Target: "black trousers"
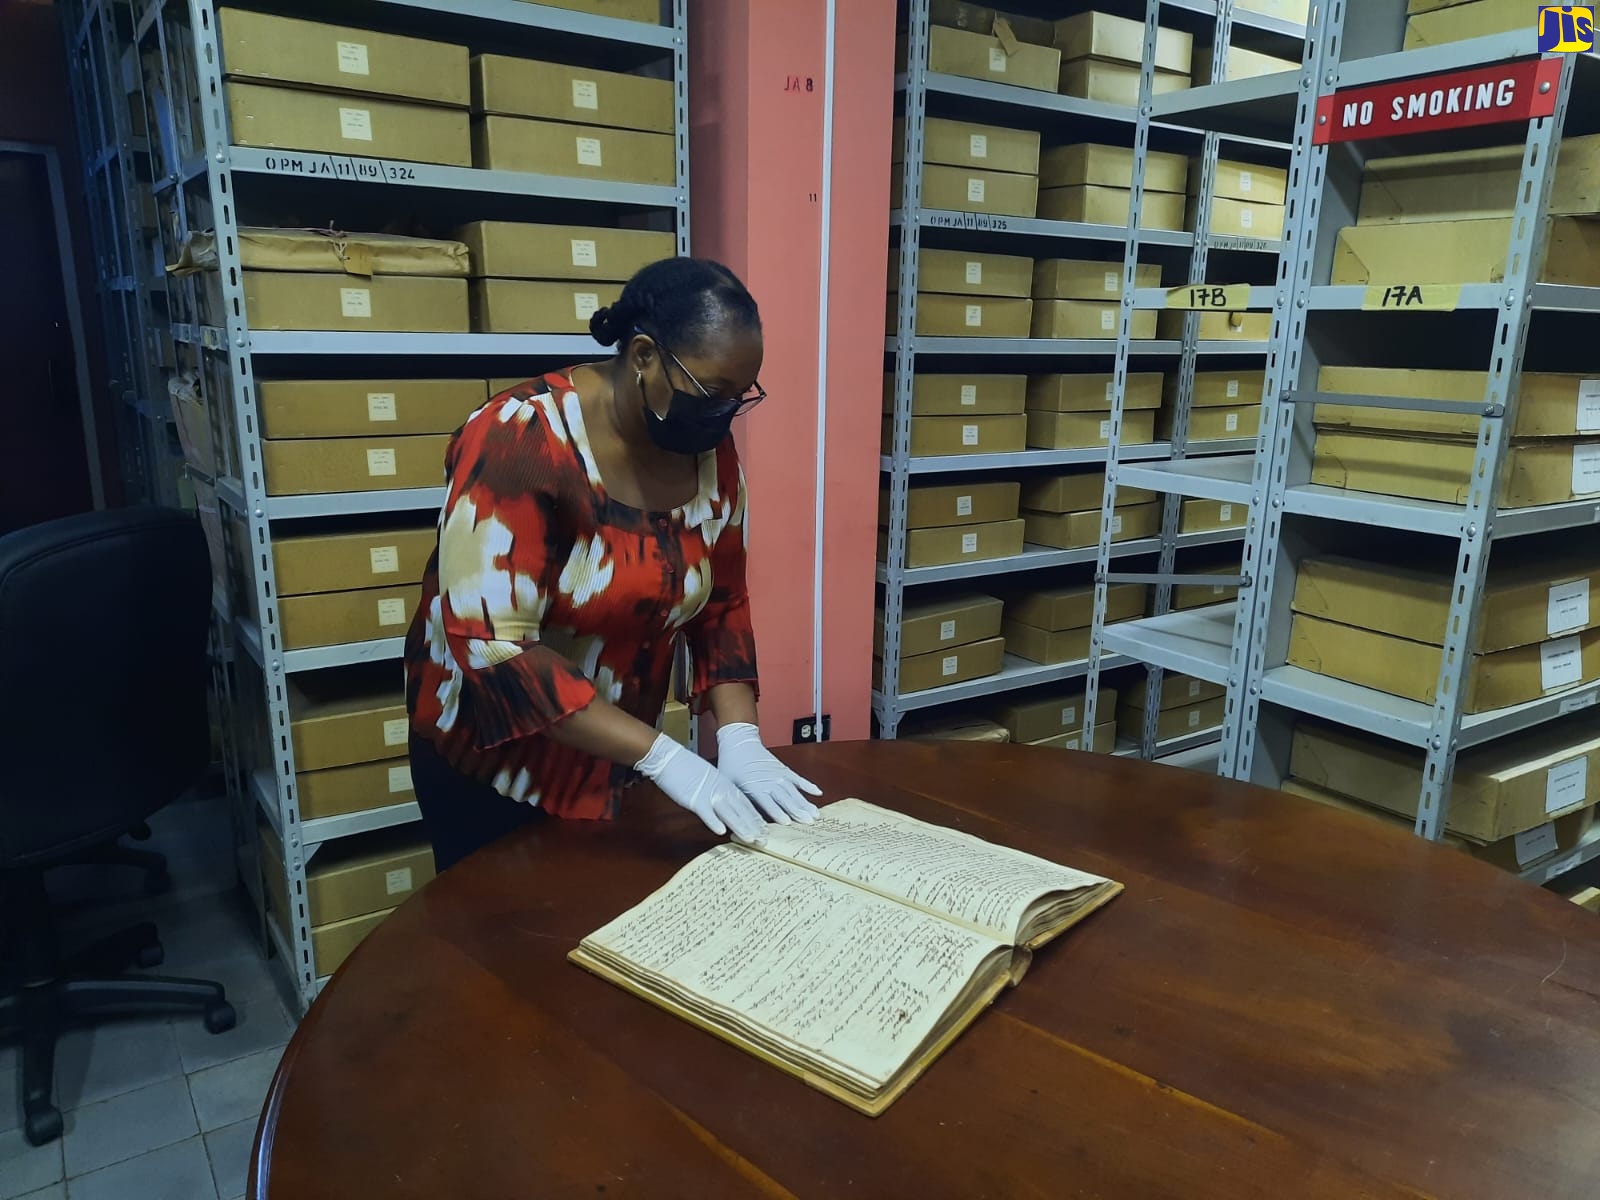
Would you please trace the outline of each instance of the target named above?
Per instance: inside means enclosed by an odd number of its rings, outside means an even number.
[[[442,759],[430,740],[413,735],[409,741],[410,768],[414,792],[421,810],[424,825],[433,848],[436,871],[443,872],[473,852],[522,827],[545,819],[547,814],[536,806],[511,800],[489,786],[467,778]]]

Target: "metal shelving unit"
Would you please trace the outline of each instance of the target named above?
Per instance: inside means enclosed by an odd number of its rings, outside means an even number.
[[[1095,565],[1103,576],[1114,564],[1154,557],[1169,574],[1177,550],[1241,541],[1241,528],[1179,535],[1177,494],[1166,507],[1161,537],[1111,542],[1109,501],[1100,546],[1066,550],[1030,546],[1010,558],[934,567],[904,567],[907,494],[912,481],[1080,465],[1140,464],[1153,473],[1185,459],[1187,396],[1196,361],[1221,361],[1266,353],[1266,343],[1200,341],[1196,321],[1187,322],[1184,339],[1131,338],[1131,309],[1164,307],[1165,291],[1135,294],[1133,267],[1142,248],[1175,265],[1182,255],[1191,280],[1202,279],[1207,256],[1213,252],[1260,261],[1282,253],[1283,240],[1139,228],[1140,182],[1151,137],[1204,159],[1207,185],[1219,151],[1228,145],[1249,154],[1281,152],[1280,144],[1244,134],[1230,140],[1200,133],[1150,106],[1156,18],[1150,7],[1143,67],[1143,106],[1129,107],[933,72],[926,68],[930,25],[928,0],[906,0],[907,68],[895,81],[904,123],[902,207],[889,216],[899,247],[895,331],[885,342],[895,382],[892,444],[880,463],[889,495],[888,561],[877,568],[885,622],[882,687],[872,697],[880,736],[893,737],[904,714],[936,705],[977,700],[1034,685],[1090,677],[1085,736],[1092,736],[1094,687],[1101,672],[1134,665],[1136,660],[1117,654],[1042,667],[1009,655],[999,675],[904,696],[898,693],[900,625],[908,588]],[[961,212],[921,207],[925,121],[930,115],[1043,130],[1046,144],[1093,141],[1135,146],[1133,209],[1126,224],[1106,225]],[[1116,339],[955,338],[916,335],[916,295],[921,248],[953,248],[1037,257],[1108,257],[1112,247],[1124,247],[1123,323]],[[910,391],[914,372],[969,366],[1012,372],[1115,369],[1112,442],[1107,448],[932,457],[910,456]],[[1179,373],[1185,394],[1173,440],[1122,446],[1119,420],[1129,365]],[[1243,36],[1277,49],[1303,43],[1304,29],[1276,18],[1235,9],[1231,0],[1176,0],[1166,6],[1185,26],[1213,32],[1224,48],[1236,24]],[[1225,462],[1255,449],[1257,438],[1197,442],[1198,463]],[[1063,3],[1048,15],[1064,17],[1104,5]],[[1202,198],[1197,229],[1209,230],[1209,191]],[[1096,637],[1104,624],[1104,587],[1096,605]],[[1270,303],[1271,289],[1259,288],[1260,298]]]
[[[245,312],[236,237],[240,224],[270,224],[274,206],[316,201],[316,212],[338,212],[347,228],[375,228],[422,200],[439,221],[460,224],[487,216],[517,217],[507,202],[542,201],[570,216],[573,201],[593,206],[602,225],[618,214],[658,213],[661,227],[675,229],[678,253],[688,253],[687,0],[668,0],[666,23],[653,25],[513,0],[355,0],[318,6],[314,19],[462,43],[470,49],[560,60],[569,52],[617,71],[645,67],[674,81],[676,183],[667,187],[235,146],[229,135],[223,61],[214,0],[80,0],[71,17],[78,46],[114,39],[116,50],[81,58],[75,76],[81,89],[109,86],[123,58],[159,65],[159,146],[142,152],[154,167],[139,174],[124,168],[130,205],[148,199],[164,209],[162,262],[176,262],[185,237],[202,229],[215,229],[225,312]],[[169,320],[150,336],[177,349],[180,368],[195,367],[217,442],[228,446],[227,469],[216,481],[230,560],[247,562],[249,577],[235,581],[261,619],[243,616],[228,596],[218,596],[218,635],[240,652],[218,687],[240,742],[228,767],[235,794],[241,872],[260,905],[254,826],[262,819],[281,840],[290,906],[288,934],[263,916],[262,935],[289,968],[291,990],[303,1006],[313,1000],[326,976],[315,961],[304,899],[306,865],[326,842],[418,820],[417,804],[407,802],[335,817],[301,818],[286,688],[290,675],[393,662],[398,685],[402,637],[297,650],[283,646],[272,554],[274,540],[367,514],[411,514],[419,525],[434,519],[445,493],[442,487],[284,496],[267,495],[254,385],[258,375],[320,377],[349,359],[357,372],[388,358],[421,375],[463,372],[492,378],[604,356],[589,337],[260,330],[233,316],[225,326],[200,325],[195,282],[161,281]],[[151,273],[152,254],[137,273],[118,260],[102,260],[102,276],[141,279]],[[158,370],[141,402],[157,413],[165,408],[165,382]],[[109,161],[139,160],[139,151],[122,140]],[[138,329],[125,338],[135,362],[148,334]],[[266,724],[253,740],[245,714],[253,709]],[[284,15],[308,15],[303,5],[284,4]],[[248,545],[233,546],[235,519]],[[96,234],[97,245],[121,246]]]
[[[1327,285],[1337,230],[1355,223],[1353,182],[1365,161],[1362,141],[1338,141],[1338,156],[1315,138],[1319,105],[1344,90],[1538,58],[1534,21],[1516,32],[1397,52],[1406,20],[1404,0],[1373,0],[1353,22],[1349,0],[1332,0],[1313,14],[1305,66],[1291,90],[1245,80],[1155,99],[1155,114],[1223,132],[1289,112],[1294,122],[1287,246],[1280,266],[1259,450],[1250,466],[1186,462],[1130,464],[1119,471],[1120,483],[1249,505],[1240,599],[1216,610],[1204,628],[1149,622],[1107,629],[1106,648],[1197,674],[1203,662],[1227,689],[1220,773],[1276,787],[1286,778],[1294,722],[1306,715],[1420,750],[1423,780],[1415,825],[1418,835],[1436,839],[1445,831],[1455,759],[1460,751],[1511,736],[1600,704],[1600,684],[1586,683],[1508,707],[1474,714],[1463,712],[1464,681],[1479,621],[1485,578],[1496,545],[1510,539],[1600,525],[1600,504],[1593,499],[1502,511],[1495,498],[1506,465],[1531,326],[1539,314],[1600,314],[1600,289],[1540,283],[1548,205],[1561,138],[1574,95],[1582,97],[1584,130],[1591,129],[1600,82],[1594,55],[1549,55],[1537,90],[1552,97],[1551,115],[1523,120],[1522,165],[1503,282],[1460,285],[1446,321],[1473,322],[1470,344],[1488,365],[1488,383],[1481,403],[1319,393],[1316,383],[1325,352],[1348,362],[1350,344],[1365,346],[1417,317],[1401,313],[1351,315],[1371,306],[1367,286]],[[1434,704],[1416,702],[1286,664],[1294,584],[1300,560],[1356,530],[1401,530],[1453,546],[1456,560]],[[1449,504],[1336,489],[1311,483],[1312,412],[1317,402],[1473,414],[1479,429],[1467,502]],[[1591,833],[1576,847],[1524,869],[1522,877],[1542,884],[1600,856],[1600,834]],[[1406,141],[1405,152],[1423,154],[1438,143],[1422,136]],[[1351,319],[1379,322],[1352,335]],[[1453,334],[1451,345],[1467,346],[1467,334]]]
[[[1134,343],[1128,338],[1136,312],[1177,310],[1171,296],[1184,288],[1138,288],[1135,280],[1149,232],[1140,228],[1151,131],[1161,122],[1183,122],[1190,112],[1215,110],[1219,92],[1233,99],[1224,111],[1241,119],[1205,128],[1199,154],[1200,176],[1192,208],[1195,228],[1185,281],[1189,284],[1222,283],[1237,291],[1235,279],[1213,279],[1212,253],[1248,251],[1278,258],[1280,281],[1288,242],[1226,239],[1210,234],[1218,159],[1226,153],[1285,150],[1289,147],[1258,135],[1286,136],[1292,124],[1261,99],[1295,91],[1307,71],[1314,70],[1319,50],[1305,40],[1301,70],[1154,94],[1156,50],[1164,12],[1190,5],[1147,0],[1130,218],[1124,259],[1123,306],[1097,563],[1094,620],[1082,736],[1089,739],[1097,723],[1100,676],[1121,657],[1146,664],[1146,695],[1158,695],[1167,669],[1216,683],[1224,683],[1232,612],[1226,604],[1179,612],[1171,611],[1173,585],[1196,578],[1176,574],[1182,500],[1190,498],[1249,504],[1252,460],[1259,439],[1230,443],[1188,441],[1196,370],[1223,356],[1237,361],[1266,356],[1270,343],[1200,339],[1202,310],[1187,309],[1178,356],[1169,453],[1149,457],[1122,443],[1124,405]],[[1130,486],[1162,495],[1164,519],[1154,571],[1120,572],[1114,560],[1113,523],[1119,491]],[[1233,27],[1259,16],[1221,0],[1200,10],[1215,18],[1210,78],[1225,79]],[[1108,588],[1113,583],[1142,583],[1154,587],[1151,616],[1109,625],[1105,622]],[[1281,308],[1279,287],[1245,285],[1246,296],[1229,298],[1227,311],[1273,311]],[[1159,739],[1160,706],[1150,704],[1139,739],[1130,739],[1146,759],[1168,752]],[[1308,31],[1273,21],[1274,31],[1302,42]],[[1238,577],[1206,576],[1207,581],[1237,584]],[[1213,727],[1198,739],[1220,737],[1221,730]],[[1223,270],[1236,269],[1237,258],[1228,258]]]

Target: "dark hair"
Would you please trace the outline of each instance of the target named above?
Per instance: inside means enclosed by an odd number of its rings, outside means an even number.
[[[705,349],[707,338],[725,326],[753,331],[762,328],[756,301],[735,274],[722,264],[706,259],[677,257],[661,260],[641,268],[625,286],[617,302],[594,312],[590,320],[590,333],[602,346],[623,345],[639,329],[674,349],[689,352]]]

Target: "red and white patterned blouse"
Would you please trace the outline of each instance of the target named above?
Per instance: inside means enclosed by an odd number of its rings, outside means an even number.
[[[745,579],[745,484],[731,438],[699,460],[699,493],[686,505],[668,512],[644,512],[608,497],[586,435],[580,402],[568,372],[555,372],[505,391],[475,413],[455,435],[445,456],[448,486],[436,550],[423,579],[421,600],[406,640],[407,703],[413,733],[430,739],[453,768],[511,798],[569,818],[612,818],[633,771],[541,737],[550,726],[587,706],[597,695],[654,726],[666,700],[676,638],[688,640],[695,700],[719,683],[757,683],[754,644]]]

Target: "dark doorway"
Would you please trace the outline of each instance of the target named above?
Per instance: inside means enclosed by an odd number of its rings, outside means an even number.
[[[52,160],[48,153],[0,147],[0,262],[6,264],[0,294],[0,533],[93,508],[95,496],[88,465],[80,371],[79,342],[63,264],[62,220],[57,204],[59,184],[52,186]]]

